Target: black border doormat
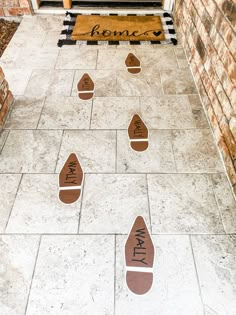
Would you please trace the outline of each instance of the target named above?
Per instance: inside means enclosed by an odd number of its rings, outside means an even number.
[[[162,24],[166,39],[163,41],[90,41],[72,40],[71,37],[75,23],[77,15],[81,15],[81,13],[77,14],[66,12],[65,18],[63,22],[63,26],[64,26],[57,44],[60,48],[64,45],[139,45],[158,44],[163,45],[168,44],[172,44],[176,45],[177,43],[176,34],[173,23],[172,18],[170,14],[165,12],[156,14],[145,14],[148,16],[160,16],[161,18]],[[107,15],[126,16],[126,15],[135,16],[140,14],[107,14]],[[91,14],[94,15],[101,15],[99,14]],[[89,15],[88,13],[83,15]],[[105,16],[106,14],[100,14]]]

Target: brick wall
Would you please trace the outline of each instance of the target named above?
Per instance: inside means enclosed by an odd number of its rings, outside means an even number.
[[[31,2],[30,0],[0,0],[0,17],[3,16],[18,16],[26,14],[31,14],[33,13],[32,9]]]
[[[174,12],[176,26],[181,36],[181,41],[183,45],[195,79],[205,109],[214,133],[216,141],[225,164],[227,172],[235,193],[236,193],[236,61],[236,0],[176,0]]]
[[[11,106],[13,103],[13,96],[10,90],[9,89],[8,83],[5,79],[5,77],[2,69],[0,66],[0,132],[3,127],[5,121]]]

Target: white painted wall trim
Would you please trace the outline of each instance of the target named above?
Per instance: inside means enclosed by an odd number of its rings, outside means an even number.
[[[174,0],[164,0],[164,4],[163,9],[166,11],[172,11],[173,9],[174,4]]]

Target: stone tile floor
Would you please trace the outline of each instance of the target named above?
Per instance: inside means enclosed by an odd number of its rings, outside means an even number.
[[[106,46],[57,48],[56,44],[62,25],[63,16],[26,16],[0,61],[16,100],[0,139],[0,315],[47,315],[51,314],[84,315],[202,315],[236,315],[236,204],[229,185],[181,46],[136,46],[116,47]],[[154,283],[151,292],[144,296],[134,296],[125,285],[124,244],[136,215],[143,215],[152,233],[156,253]],[[71,206],[61,204],[57,197],[58,174],[67,156],[72,152],[77,153],[86,174],[81,199]],[[140,113],[150,130],[150,148],[142,154],[130,150],[127,135],[127,126],[134,113]],[[79,100],[76,91],[76,83],[85,70],[95,81],[95,99],[85,102]],[[133,76],[126,72],[124,61],[129,51],[135,52],[144,67],[139,75]]]

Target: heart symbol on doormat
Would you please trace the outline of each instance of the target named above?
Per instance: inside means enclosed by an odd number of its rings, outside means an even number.
[[[163,32],[159,31],[157,32],[153,32],[153,34],[157,37]]]

